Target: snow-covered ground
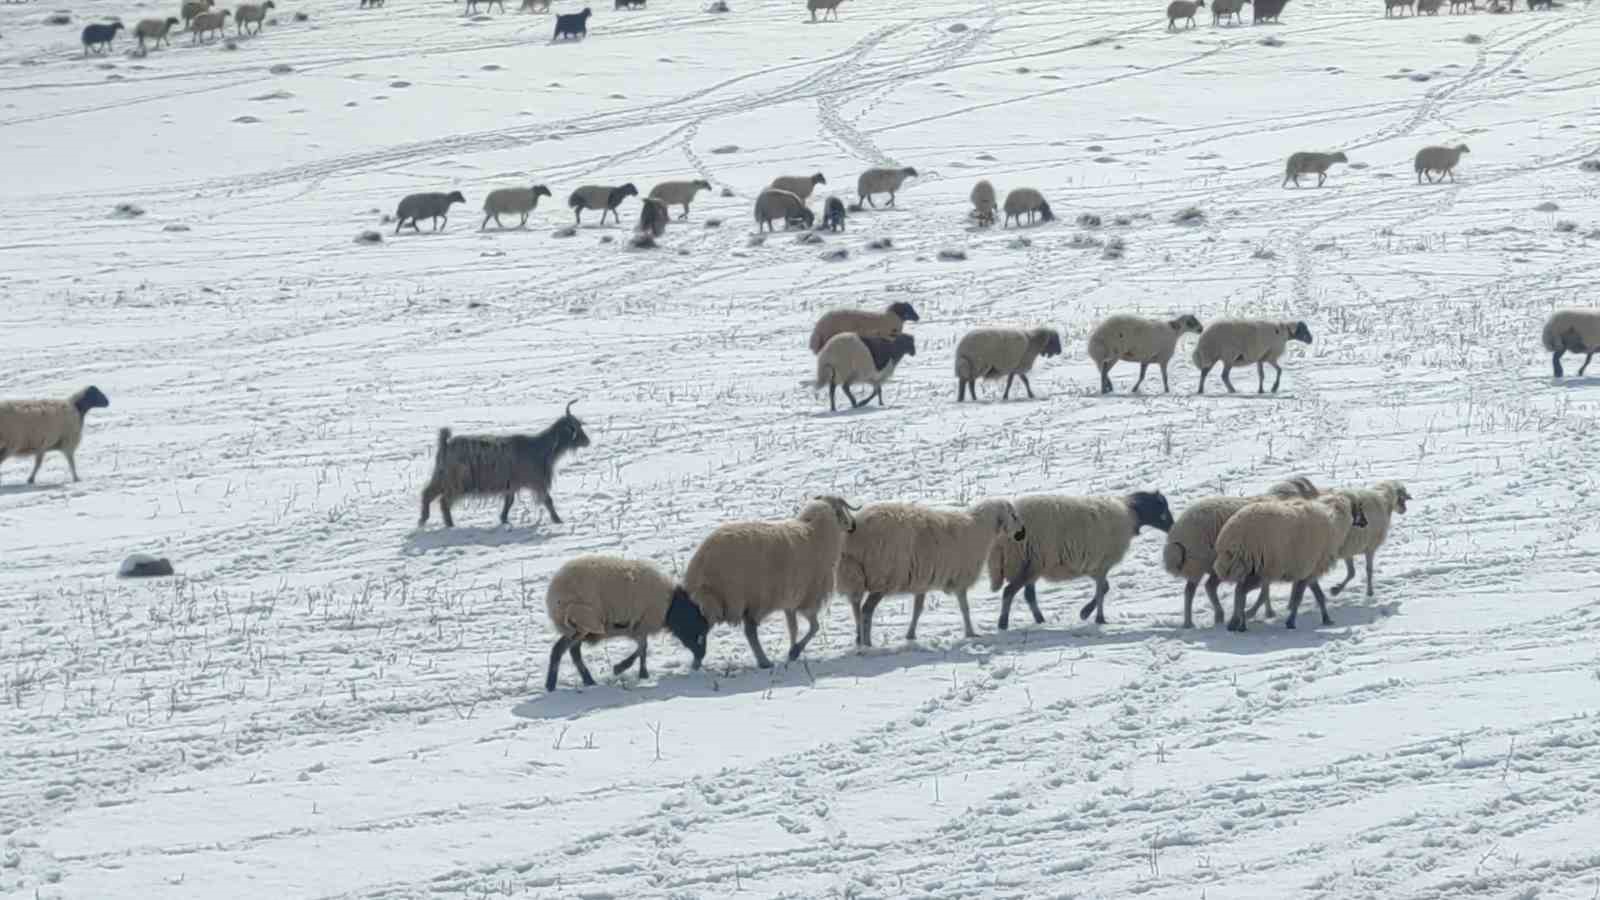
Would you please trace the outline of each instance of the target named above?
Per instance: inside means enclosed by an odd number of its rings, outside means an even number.
[[[675,0],[624,13],[597,6],[587,42],[549,45],[549,15],[469,17],[440,0],[284,2],[260,37],[128,55],[83,59],[76,38],[85,21],[170,14],[165,4],[87,0],[56,26],[48,4],[0,5],[0,109],[7,229],[0,251],[1,397],[60,396],[94,382],[112,401],[89,419],[75,485],[54,456],[32,489],[15,459],[0,476],[0,895],[20,897],[722,897],[1593,898],[1600,889],[1600,527],[1596,519],[1600,377],[1551,382],[1537,329],[1552,307],[1595,301],[1600,175],[1578,168],[1600,150],[1598,15],[1588,7],[1385,21],[1378,1],[1294,0],[1279,24],[1166,32],[1159,1],[849,0],[835,22],[811,25],[799,0],[735,0],[724,16]],[[1160,535],[1145,531],[1115,575],[1104,628],[1078,622],[1088,582],[1044,587],[1048,623],[995,634],[998,602],[984,585],[973,604],[983,635],[965,641],[953,601],[939,597],[905,646],[906,597],[884,603],[877,650],[854,652],[847,605],[835,601],[804,663],[759,672],[735,628],[717,629],[704,673],[665,635],[656,640],[652,677],[545,695],[544,580],[565,559],[589,550],[652,558],[676,574],[716,522],[790,515],[810,493],[955,504],[990,495],[1163,490],[1174,503],[1253,490],[1292,472],[1332,485],[1402,477],[1416,499],[1379,558],[1377,594],[1338,597],[1332,627],[1179,630],[1182,588],[1160,570]],[[1112,310],[1303,318],[1317,339],[1291,351],[1279,396],[1196,396],[1186,340],[1169,394],[1099,396],[1083,339]],[[414,528],[436,431],[541,429],[572,399],[594,442],[559,471],[556,527],[524,501],[502,529],[490,504],[457,510],[457,529]],[[807,386],[809,325],[822,308],[914,302],[918,348],[874,408],[832,416]],[[863,212],[817,246],[780,234],[749,247],[753,196],[775,175],[820,172],[846,197],[865,166],[917,166],[896,210]],[[955,404],[951,348],[968,327],[1053,324],[1069,351],[1035,370],[1036,402]],[[623,249],[632,219],[555,238],[576,185],[705,177],[715,186],[652,252]],[[965,198],[979,177],[1045,191],[1060,221],[1026,231],[973,230]],[[380,220],[406,192],[458,189],[468,196],[443,233],[392,237]],[[553,189],[526,231],[476,231],[485,192],[537,181]],[[1284,156],[1302,148],[1348,152],[1322,190],[1280,188]],[[1416,185],[1410,159],[1423,144],[1469,144],[1456,183]],[[179,580],[118,582],[117,563],[138,550],[171,557]],[[786,649],[781,616],[763,630],[769,652]],[[591,651],[597,674],[627,646]]]

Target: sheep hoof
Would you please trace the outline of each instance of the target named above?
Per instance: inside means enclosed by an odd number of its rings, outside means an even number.
[[[769,669],[773,668],[773,663],[769,660],[762,660],[758,662],[758,668],[765,669]]]
[[[1322,617],[1322,622],[1323,626],[1331,626],[1335,623],[1330,616],[1324,614]]]
[[[1332,587],[1328,592],[1333,596],[1339,596],[1342,591],[1344,587],[1343,585],[1337,585]]]
[[[1296,630],[1296,625],[1295,620],[1291,618],[1285,622],[1285,629]]]

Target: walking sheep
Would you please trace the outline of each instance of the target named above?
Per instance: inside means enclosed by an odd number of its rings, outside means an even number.
[[[551,193],[545,185],[537,184],[527,188],[504,188],[491,191],[485,198],[483,209],[485,216],[479,231],[485,230],[491,218],[498,227],[504,227],[500,219],[501,214],[518,214],[520,219],[518,228],[525,228],[531,213],[535,210],[540,197],[552,197]]]
[[[659,183],[653,187],[648,196],[670,206],[682,205],[684,211],[678,216],[680,220],[688,218],[691,204],[697,192],[701,190],[711,190],[710,182],[702,179],[681,181],[668,181]]]
[[[643,199],[639,218],[635,229],[638,234],[647,235],[653,238],[660,238],[664,233],[671,217],[666,204],[659,200],[647,197]]]
[[[215,6],[213,0],[186,0],[179,9],[186,30],[191,28],[192,19]]]
[[[581,225],[581,212],[587,209],[592,210],[597,209],[602,211],[601,224],[605,223],[607,213],[613,216],[617,224],[620,224],[620,215],[617,210],[627,197],[638,195],[637,188],[630,182],[617,187],[603,186],[582,186],[572,192],[567,205],[574,211],[576,224]]]
[[[190,28],[193,34],[192,43],[203,43],[206,35],[212,32],[216,32],[219,38],[224,37],[224,29],[227,18],[231,15],[231,11],[225,10],[204,12],[193,17],[190,21]]]
[[[1296,187],[1300,187],[1299,180],[1301,175],[1317,174],[1317,187],[1322,187],[1332,163],[1348,163],[1347,155],[1342,152],[1327,153],[1315,152],[1295,152],[1288,157],[1283,184],[1285,188],[1291,181]]]
[[[1249,504],[1229,518],[1217,538],[1214,572],[1222,581],[1236,584],[1234,612],[1227,629],[1242,632],[1247,630],[1246,596],[1249,590],[1270,581],[1293,582],[1286,628],[1295,629],[1299,603],[1309,585],[1321,611],[1324,626],[1334,624],[1326,609],[1326,599],[1317,580],[1331,566],[1352,527],[1365,527],[1366,521],[1362,508],[1343,494],[1335,492],[1322,495],[1313,500],[1264,500]]]
[[[1577,376],[1582,377],[1596,352],[1600,352],[1600,311],[1590,310],[1568,309],[1555,311],[1547,320],[1542,330],[1542,342],[1545,349],[1552,353],[1553,377],[1560,378],[1565,376],[1561,358],[1566,352],[1585,353],[1585,358]]]
[[[970,201],[973,205],[978,225],[982,227],[992,227],[997,209],[996,191],[992,183],[985,179],[978,182],[973,188],[969,196]]]
[[[818,629],[818,613],[835,590],[835,571],[845,536],[856,528],[852,512],[858,508],[835,496],[818,496],[806,505],[794,519],[778,522],[742,522],[720,525],[706,538],[689,561],[683,581],[684,588],[709,622],[740,622],[759,668],[773,667],[759,641],[758,626],[771,613],[784,612],[790,639],[789,661],[797,660]],[[797,617],[802,614],[809,622],[804,638],[798,636]]]
[[[908,334],[899,334],[889,338],[863,337],[851,332],[845,332],[831,337],[817,357],[815,388],[829,387],[830,411],[837,412],[836,392],[841,386],[854,409],[864,406],[876,397],[882,407],[882,384],[891,377],[902,358],[916,355],[914,338]],[[858,402],[850,387],[858,383],[872,385],[873,391]]]
[[[590,446],[590,440],[581,423],[570,411],[574,401],[568,404],[564,415],[538,434],[484,435],[452,435],[450,428],[440,428],[433,472],[421,495],[421,514],[417,527],[427,524],[432,501],[438,499],[445,527],[454,527],[451,507],[458,498],[474,496],[503,496],[500,524],[508,524],[510,511],[520,490],[529,489],[545,508],[554,524],[562,524],[551,498],[555,463],[574,450]]]
[[[81,37],[85,58],[91,52],[109,52],[112,48],[113,37],[125,27],[119,21],[108,24],[88,24],[82,31]]]
[[[254,33],[259,34],[263,25],[267,11],[275,8],[274,0],[266,0],[265,4],[242,4],[235,8],[234,18],[236,26],[236,34],[242,35],[250,33],[248,26],[253,23],[256,27]]]
[[[1186,314],[1170,320],[1148,319],[1127,315],[1115,315],[1101,322],[1089,336],[1088,357],[1096,363],[1100,373],[1102,394],[1111,393],[1114,388],[1108,373],[1119,360],[1140,363],[1140,375],[1131,392],[1138,393],[1150,364],[1157,364],[1162,376],[1164,393],[1169,390],[1167,367],[1176,350],[1178,342],[1184,333],[1202,334],[1203,326],[1195,316]]]
[[[858,194],[860,201],[875,208],[871,195],[878,193],[886,193],[890,196],[885,206],[894,206],[896,193],[907,177],[918,177],[917,170],[911,166],[900,168],[872,168],[865,171],[858,177]]]
[[[907,322],[919,321],[919,317],[911,303],[896,301],[883,312],[849,309],[832,309],[819,318],[810,336],[809,347],[814,354],[820,352],[830,338],[844,332],[852,332],[865,337],[893,337],[901,333]]]
[[[780,219],[785,221],[786,228],[793,224],[799,224],[808,229],[814,224],[814,215],[802,198],[792,192],[775,188],[768,188],[759,193],[755,206],[754,215],[759,230],[775,231],[771,223]]]
[[[145,50],[145,40],[151,40],[155,46],[159,46],[163,43],[170,45],[169,33],[173,27],[179,24],[179,19],[175,17],[169,17],[163,20],[159,18],[144,19],[138,22],[134,30],[141,51]]]
[[[1238,20],[1244,4],[1251,2],[1251,0],[1214,0],[1212,8],[1214,26],[1218,25],[1224,19],[1229,20],[1230,24],[1234,20]]]
[[[823,227],[829,231],[840,232],[845,231],[846,209],[845,204],[837,197],[830,196],[825,202],[824,209]]]
[[[552,41],[561,40],[564,36],[574,39],[587,36],[587,22],[592,14],[590,7],[585,7],[581,12],[573,14],[557,14]]]
[[[1041,221],[1048,222],[1055,218],[1049,205],[1040,192],[1031,188],[1018,188],[1009,192],[1004,203],[1004,218],[1003,225],[1007,226],[1015,218],[1020,228],[1022,214],[1027,213],[1029,225],[1034,223],[1036,213]]]
[[[1378,482],[1369,489],[1347,489],[1339,491],[1363,510],[1366,518],[1366,527],[1351,529],[1336,555],[1345,561],[1347,570],[1345,579],[1331,588],[1330,594],[1338,596],[1356,575],[1354,559],[1356,555],[1364,555],[1366,566],[1366,596],[1374,596],[1373,577],[1375,553],[1386,541],[1395,513],[1404,514],[1411,497],[1403,484],[1395,479]]]
[[[1416,0],[1385,0],[1385,18],[1390,17],[1396,9],[1400,10],[1399,15],[1403,17],[1405,9],[1412,6]]]
[[[821,172],[808,176],[779,176],[772,181],[768,188],[791,192],[803,201],[808,199],[816,185],[826,185],[827,181]]]
[[[85,418],[90,410],[109,407],[109,399],[96,387],[91,385],[62,400],[22,400],[0,401],[0,465],[8,457],[34,455],[34,465],[27,480],[27,484],[33,484],[46,454],[57,450],[65,456],[74,482],[80,481],[75,462],[75,453],[81,441]]]
[[[1037,625],[1044,622],[1034,587],[1039,580],[1063,581],[1082,576],[1094,578],[1096,589],[1093,598],[1080,609],[1080,620],[1094,614],[1096,623],[1105,624],[1104,601],[1109,589],[1108,574],[1124,557],[1134,536],[1146,525],[1165,532],[1174,525],[1167,499],[1159,492],[1137,492],[1124,496],[1031,496],[1014,501],[1026,533],[1025,542],[995,541],[987,555],[991,589],[996,591],[1004,585],[999,630],[1008,630],[1011,605],[1020,589]]]
[[[1201,370],[1197,393],[1203,394],[1209,373],[1219,360],[1223,365],[1222,380],[1230,393],[1238,393],[1231,382],[1230,373],[1236,365],[1256,364],[1258,370],[1258,393],[1264,393],[1264,365],[1271,364],[1276,371],[1272,393],[1279,390],[1282,370],[1277,361],[1281,358],[1290,339],[1310,345],[1313,337],[1304,321],[1222,320],[1207,327],[1197,342],[1193,355],[1193,363]]]
[[[1006,383],[1002,399],[1007,400],[1014,380],[1020,378],[1030,399],[1034,399],[1028,375],[1038,356],[1055,357],[1063,351],[1058,331],[1047,328],[1028,329],[980,329],[969,332],[958,343],[955,356],[955,373],[958,379],[958,402],[962,402],[969,392],[976,403],[976,383],[978,379],[996,379],[1005,376]]]
[[[619,635],[634,639],[636,650],[612,667],[614,676],[622,674],[637,658],[639,680],[649,679],[646,661],[648,638],[666,628],[693,654],[692,669],[699,670],[705,655],[709,623],[687,594],[650,563],[600,555],[582,555],[563,564],[550,579],[545,606],[551,623],[559,636],[551,650],[546,685],[547,692],[555,692],[562,654],[568,653],[585,687],[596,684],[582,659],[581,646]]]
[[[827,20],[829,13],[837,21],[837,8],[843,0],[807,0],[807,6],[812,22],[817,22],[817,10],[824,10],[823,20]]]
[[[409,221],[415,233],[421,233],[418,223],[421,218],[431,218],[434,232],[442,230],[448,223],[448,210],[453,203],[466,202],[460,190],[447,193],[433,192],[412,194],[403,198],[397,207],[395,235],[398,235],[402,227]]]
[[[1288,0],[1254,0],[1253,7],[1253,23],[1257,24],[1268,21],[1278,23],[1280,15]]]
[[[846,537],[838,566],[838,590],[849,600],[855,621],[857,646],[872,646],[872,622],[876,608],[887,594],[914,594],[914,604],[905,640],[913,641],[928,591],[938,591],[956,596],[967,638],[976,636],[969,609],[967,593],[980,576],[990,548],[997,541],[1023,541],[1027,535],[1019,513],[1010,501],[994,498],[976,504],[966,511],[944,511],[906,503],[869,504],[856,517],[856,529]]]
[[[1176,22],[1181,19],[1186,20],[1186,27],[1191,28],[1195,26],[1194,17],[1197,11],[1205,7],[1204,0],[1173,0],[1167,7],[1166,13],[1169,20],[1168,31],[1176,31]]]
[[[1462,155],[1470,152],[1466,144],[1460,144],[1453,147],[1432,146],[1426,147],[1416,153],[1414,164],[1418,184],[1422,183],[1425,174],[1429,183],[1434,183],[1433,171],[1440,173],[1438,180],[1442,182],[1445,176],[1449,175],[1451,182],[1455,181],[1453,172]]]

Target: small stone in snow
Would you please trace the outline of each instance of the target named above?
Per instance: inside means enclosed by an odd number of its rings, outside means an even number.
[[[159,577],[170,576],[174,574],[173,566],[168,559],[155,557],[140,553],[136,553],[126,558],[119,568],[119,577]]]

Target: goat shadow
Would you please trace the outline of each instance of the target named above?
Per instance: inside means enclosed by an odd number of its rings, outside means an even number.
[[[877,406],[875,399],[872,404],[866,404],[856,407],[846,406],[836,411],[832,410],[822,410],[808,415],[813,419],[829,419],[850,416],[858,416],[878,414],[890,411],[894,407],[884,406]]]
[[[468,546],[494,547],[512,545],[536,545],[544,543],[550,539],[550,535],[540,527],[541,523],[522,527],[510,526],[470,526],[449,528],[437,527],[418,527],[408,534],[402,546],[402,552],[407,555],[420,555],[446,548]]]
[[[38,493],[56,490],[64,486],[60,484],[30,484],[23,482],[14,484],[0,484],[0,496],[16,494]]]
[[[1552,387],[1561,388],[1570,390],[1600,386],[1600,376],[1584,376],[1571,375],[1558,378],[1551,376],[1544,376],[1527,380],[1534,383],[1545,383]]]

